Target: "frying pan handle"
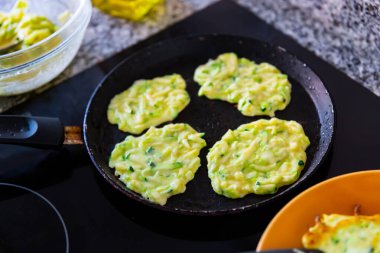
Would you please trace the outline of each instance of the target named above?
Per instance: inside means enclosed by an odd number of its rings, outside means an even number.
[[[65,138],[64,128],[59,118],[41,117],[19,116],[14,116],[0,115],[0,144],[12,144],[28,146],[40,148],[55,149],[61,148]]]

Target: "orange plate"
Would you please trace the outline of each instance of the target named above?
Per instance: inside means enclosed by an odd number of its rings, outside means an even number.
[[[347,174],[336,177],[320,183],[301,193],[286,205],[273,219],[265,231],[258,245],[257,250],[302,247],[301,240],[303,235],[309,228],[315,224],[315,219],[317,215],[334,213],[341,214],[352,215],[355,205],[360,204],[360,213],[364,215],[369,215],[380,214],[380,170],[371,170]]]

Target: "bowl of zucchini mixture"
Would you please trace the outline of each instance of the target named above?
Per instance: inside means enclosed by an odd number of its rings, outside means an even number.
[[[91,16],[91,4],[89,0],[0,0],[0,96],[9,96],[24,93],[36,89],[49,82],[61,73],[71,62],[78,51]]]

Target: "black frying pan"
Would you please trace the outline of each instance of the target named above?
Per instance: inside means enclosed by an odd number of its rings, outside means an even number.
[[[84,140],[89,154],[95,166],[102,176],[115,188],[130,198],[142,203],[163,210],[183,214],[208,215],[214,215],[240,212],[246,210],[256,208],[275,200],[295,189],[315,172],[323,161],[331,146],[334,129],[334,111],[332,102],[328,92],[319,77],[305,64],[289,53],[283,48],[249,38],[223,35],[207,35],[205,36],[189,36],[160,42],[144,49],[130,56],[121,63],[102,81],[93,94],[86,110],[83,128]],[[308,160],[299,180],[292,185],[280,188],[276,194],[260,196],[251,194],[241,199],[228,199],[213,192],[210,181],[207,176],[207,167],[206,154],[215,142],[219,140],[228,129],[234,129],[241,125],[264,117],[245,117],[232,105],[222,101],[210,100],[204,97],[197,97],[198,86],[193,80],[193,74],[196,67],[223,52],[235,52],[241,57],[245,57],[258,62],[268,62],[276,66],[284,73],[288,75],[292,86],[292,100],[288,107],[283,111],[275,113],[277,118],[289,120],[295,120],[301,123],[311,142],[310,146],[307,151]],[[208,145],[200,154],[202,164],[192,181],[188,183],[186,192],[170,198],[165,206],[160,206],[146,200],[139,195],[127,189],[116,177],[113,170],[108,167],[108,159],[115,144],[124,140],[127,134],[118,130],[116,126],[108,123],[106,115],[107,106],[112,97],[126,89],[137,79],[147,79],[173,73],[177,73],[183,76],[187,84],[187,90],[191,97],[191,102],[186,109],[173,121],[188,123],[198,131],[205,133],[205,138]],[[13,136],[8,135],[7,143],[12,142]]]

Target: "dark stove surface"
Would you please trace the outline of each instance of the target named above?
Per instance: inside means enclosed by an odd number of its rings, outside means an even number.
[[[6,183],[0,183],[0,236],[0,252],[4,253],[21,252],[30,252],[31,248],[35,252],[68,252],[69,244],[67,229],[63,219],[61,215],[54,205],[47,199],[38,193],[30,189],[18,185]]]
[[[199,217],[177,216],[152,209],[138,204],[121,195],[108,185],[97,173],[93,167],[83,146],[67,147],[58,151],[47,151],[2,145],[0,149],[0,177],[2,182],[10,182],[25,186],[37,191],[51,201],[61,214],[66,224],[70,241],[70,252],[236,252],[254,249],[265,227],[278,210],[290,200],[291,196],[256,211],[232,216],[218,217]],[[376,116],[380,107],[380,99],[334,68],[300,46],[295,42],[231,1],[225,0],[206,9],[123,52],[99,64],[9,112],[11,114],[19,114],[30,113],[37,116],[60,117],[65,125],[81,125],[85,108],[91,94],[104,75],[125,57],[143,46],[158,40],[189,34],[219,33],[254,37],[280,45],[299,57],[318,73],[325,83],[334,101],[337,115],[337,126],[334,147],[329,157],[320,170],[303,188],[308,187],[329,177],[360,170],[380,168],[380,117]],[[0,188],[0,247],[16,245],[12,252],[64,252],[65,246],[63,230],[53,212],[25,201],[31,193],[21,193],[13,194]],[[34,217],[30,223],[21,224],[17,222],[17,214]],[[24,232],[30,239],[18,240]],[[41,245],[50,248],[45,251],[37,248]]]

